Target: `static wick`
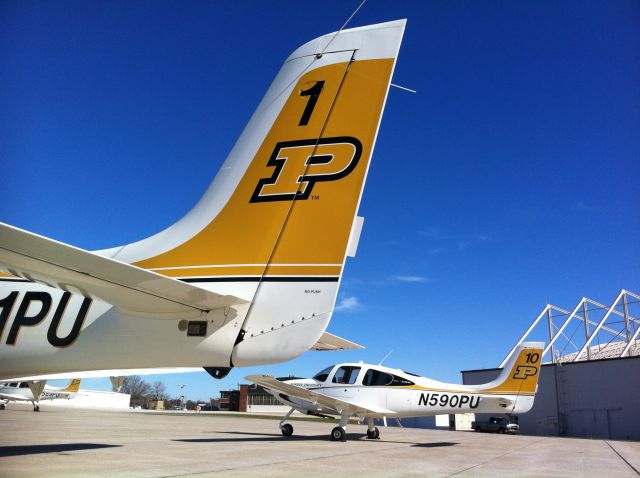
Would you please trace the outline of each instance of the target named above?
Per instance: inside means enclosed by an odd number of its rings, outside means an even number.
[[[391,83],[390,84],[391,86],[407,91],[413,93],[417,93],[417,91],[412,89],[407,88],[402,86]]]

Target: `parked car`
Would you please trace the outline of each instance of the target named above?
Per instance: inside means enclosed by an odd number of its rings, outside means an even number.
[[[508,419],[504,417],[490,417],[488,421],[476,421],[472,422],[472,428],[477,432],[506,433],[515,434],[519,432],[519,425],[514,423],[510,423]]]

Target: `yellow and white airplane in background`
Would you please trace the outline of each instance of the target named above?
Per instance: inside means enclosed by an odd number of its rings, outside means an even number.
[[[333,311],[346,257],[354,255],[362,226],[358,208],[406,21],[401,20],[345,30],[320,37],[296,49],[287,59],[204,196],[186,216],[162,232],[141,241],[94,253],[0,223],[0,343],[0,380],[15,377],[46,378],[80,370],[113,375],[112,369],[171,367],[205,367],[216,378],[224,377],[231,368],[288,361],[313,348],[328,349],[360,347],[325,332]]]
[[[34,411],[40,411],[39,402],[42,400],[67,399],[68,400],[74,398],[79,389],[81,379],[72,379],[70,383],[65,387],[51,387],[46,385],[46,380],[38,381],[6,382],[0,383],[0,410],[4,410],[8,402],[13,401],[27,401],[32,403]]]
[[[514,414],[528,412],[533,406],[537,386],[543,343],[535,342],[521,343],[496,380],[480,385],[459,385],[440,382],[396,369],[362,363],[348,363],[335,365],[322,370],[311,379],[291,378],[277,379],[268,375],[250,375],[244,379],[262,386],[280,402],[292,408],[279,423],[283,436],[292,436],[294,426],[285,422],[294,411],[317,416],[338,416],[341,423],[331,431],[331,440],[344,440],[347,424],[350,417],[354,416],[367,421],[367,439],[379,439],[379,430],[374,424],[374,418],[393,417],[408,417],[463,413],[499,413]]]

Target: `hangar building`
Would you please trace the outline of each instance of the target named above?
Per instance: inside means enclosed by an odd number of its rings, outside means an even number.
[[[640,356],[542,365],[537,395],[532,410],[516,417],[522,434],[615,439],[640,440]],[[496,378],[501,369],[489,369],[487,370],[463,371],[463,384],[483,384]],[[476,414],[477,421],[487,419],[489,415]]]
[[[219,399],[213,400],[214,405],[218,407],[220,411],[234,411],[258,413],[282,413],[283,415],[290,410],[288,406],[283,405],[279,402],[261,386],[256,384],[241,384],[238,389],[221,391]]]
[[[541,319],[546,318],[548,336],[543,356],[549,359],[541,366],[538,391],[532,411],[513,418],[517,421],[523,434],[595,438],[640,440],[640,323],[638,319],[631,315],[631,309],[640,307],[640,296],[623,289],[611,306],[605,306],[586,297],[570,312],[548,304],[518,342],[522,342],[533,336],[537,325],[546,323]],[[480,370],[462,371],[463,383],[467,385],[485,383],[497,377],[501,368]],[[489,415],[477,414],[477,420],[487,419]],[[502,367],[513,351],[515,346],[502,363]]]

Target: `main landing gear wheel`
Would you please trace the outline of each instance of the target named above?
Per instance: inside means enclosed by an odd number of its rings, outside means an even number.
[[[292,425],[290,424],[284,424],[281,428],[282,435],[288,437],[292,435],[294,430]]]
[[[336,441],[344,441],[345,439],[345,431],[342,427],[338,426],[333,429],[331,433],[331,440]]]
[[[39,412],[40,410],[39,406],[37,405],[35,406],[34,407],[34,412]]]
[[[0,404],[0,410],[5,410],[5,406],[6,408],[5,404]]]
[[[367,439],[379,439],[380,433],[378,428],[376,427],[373,428],[375,429],[369,430],[368,428],[367,433]]]

